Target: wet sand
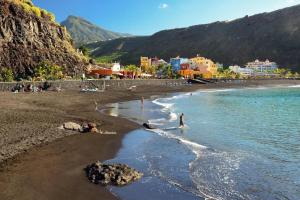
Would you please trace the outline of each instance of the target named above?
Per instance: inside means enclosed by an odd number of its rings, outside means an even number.
[[[76,91],[68,91],[60,93],[22,94],[0,93],[0,118],[1,152],[6,153],[6,149],[19,154],[1,163],[0,174],[0,199],[5,200],[14,199],[31,200],[56,199],[54,200],[67,199],[117,199],[106,188],[96,185],[90,184],[86,178],[83,169],[86,165],[98,160],[105,160],[113,158],[121,146],[124,134],[135,129],[139,126],[122,118],[116,118],[107,116],[95,111],[95,100],[99,106],[109,103],[139,99],[143,96],[146,98],[158,94],[164,95],[165,93],[183,91],[191,91],[197,89],[197,86],[185,86],[183,87],[155,87],[147,88],[139,87],[136,92],[120,91],[109,91],[102,93],[95,93],[83,94]],[[98,127],[103,131],[116,132],[116,135],[84,134],[74,134],[74,132],[62,131],[57,128],[63,123],[68,121],[79,122],[95,122],[101,125]],[[41,138],[47,138],[41,141]],[[24,143],[25,140],[29,141]]]
[[[66,199],[117,199],[106,188],[88,183],[82,169],[88,164],[98,160],[106,160],[114,157],[122,145],[122,137],[129,131],[136,129],[138,125],[121,118],[115,118],[107,116],[95,111],[95,100],[99,106],[109,103],[139,99],[143,96],[147,98],[153,95],[164,95],[175,92],[188,92],[203,88],[211,88],[255,86],[269,84],[300,84],[300,81],[267,81],[269,82],[246,83],[240,84],[226,83],[207,85],[203,85],[172,87],[138,87],[136,92],[118,90],[101,93],[82,94],[77,91],[67,91],[60,93],[22,94],[0,93],[0,114],[0,154],[2,161],[0,171],[0,200],[16,199],[29,200],[40,200],[53,199],[57,200]],[[100,130],[118,133],[115,135],[75,134],[71,132],[62,131],[57,129],[61,124],[69,121],[80,122],[95,122],[100,124]],[[10,154],[6,152],[14,152]],[[8,157],[13,157],[7,160]]]

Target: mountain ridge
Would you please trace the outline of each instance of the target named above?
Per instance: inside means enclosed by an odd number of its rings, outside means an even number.
[[[99,41],[105,41],[119,38],[124,37],[129,37],[132,35],[124,33],[119,33],[111,31],[94,24],[91,22],[81,17],[70,15],[67,19],[61,22],[61,25],[66,27],[68,31],[71,35],[73,39],[76,46],[80,46],[86,44]]]
[[[300,71],[300,5],[297,5],[267,13],[263,13],[245,17],[230,21],[222,22],[219,21],[208,24],[189,26],[191,27],[165,30],[156,33],[150,36],[146,36],[116,39],[112,41],[100,42],[88,45],[87,47],[93,49],[92,56],[96,57],[111,54],[115,52],[127,52],[120,58],[125,64],[132,63],[139,63],[139,56],[148,56],[152,57],[157,56],[166,59],[180,55],[184,57],[193,57],[198,54],[205,56],[223,64],[228,65],[238,64],[243,65],[250,61],[257,59],[265,60],[268,59],[276,62],[283,67],[287,67],[296,71]]]

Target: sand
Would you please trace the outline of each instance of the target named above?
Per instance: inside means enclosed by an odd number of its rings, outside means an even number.
[[[83,169],[86,165],[98,160],[105,160],[113,158],[122,145],[122,139],[126,133],[141,126],[120,118],[109,117],[95,110],[95,100],[101,106],[110,103],[139,99],[143,96],[147,98],[153,95],[164,95],[175,92],[190,92],[198,89],[230,87],[245,87],[272,84],[300,84],[300,81],[260,81],[240,84],[226,83],[219,84],[171,87],[138,87],[136,92],[130,92],[121,90],[107,91],[103,93],[95,93],[83,94],[76,91],[65,91],[61,93],[50,92],[37,94],[22,94],[0,93],[0,157],[1,161],[0,174],[0,200],[18,200],[42,200],[83,199],[87,200],[98,199],[118,199],[104,187],[97,185],[90,184],[84,174]],[[118,133],[115,135],[81,134],[74,132],[64,131],[57,129],[61,124],[68,121],[79,122],[95,122],[100,125],[100,130]]]

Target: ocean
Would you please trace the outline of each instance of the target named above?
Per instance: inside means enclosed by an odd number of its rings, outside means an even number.
[[[140,101],[133,101],[109,105],[105,111],[109,115],[127,118],[141,124],[147,122],[154,126],[154,130],[139,129],[127,134],[123,141],[123,146],[115,158],[106,162],[119,163],[125,163],[144,173],[144,177],[139,181],[125,187],[110,187],[111,192],[125,200],[148,200],[152,199],[165,200],[169,199],[176,200],[186,199],[237,200],[251,199],[256,200],[300,200],[300,86],[280,86],[276,87],[266,87],[235,89],[206,89],[190,93],[179,93],[164,98],[156,97],[145,101],[142,107]],[[184,113],[185,128],[179,130],[179,117],[180,113]]]

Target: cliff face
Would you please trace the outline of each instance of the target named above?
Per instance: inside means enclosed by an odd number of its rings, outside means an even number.
[[[72,40],[65,28],[58,25],[45,17],[40,17],[31,12],[25,11],[23,7],[7,0],[0,0],[0,68],[5,67],[12,68],[15,74],[21,77],[25,77],[31,74],[36,66],[43,61],[48,61],[54,64],[64,67],[65,71],[72,75],[75,69],[79,69],[83,67],[84,63],[84,58],[76,52],[72,45]]]
[[[228,22],[220,22],[204,25],[199,25],[186,28],[162,31],[150,36],[146,37],[124,38],[105,42],[95,43],[87,46],[94,50],[92,55],[96,57],[110,54],[116,52],[126,52],[120,59],[124,64],[131,63],[139,63],[139,56],[157,56],[167,60],[171,57],[175,57],[179,55],[183,57],[192,57],[198,54],[213,59],[214,61],[222,63],[228,66],[235,64],[244,65],[248,62],[257,59],[264,60],[268,59],[276,62],[282,67],[287,67],[296,71],[300,71],[300,5],[268,13],[265,13],[236,20]]]

